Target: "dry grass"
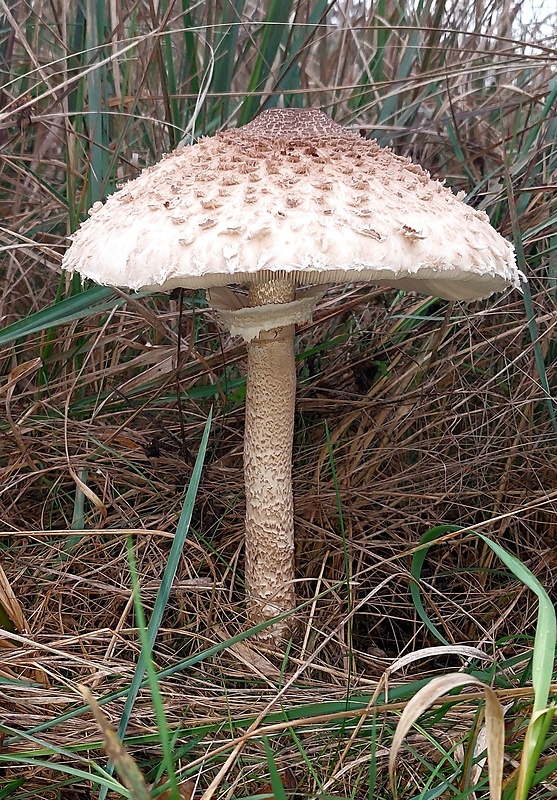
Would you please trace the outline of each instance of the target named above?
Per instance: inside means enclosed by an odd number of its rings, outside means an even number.
[[[393,657],[436,643],[416,616],[409,592],[411,555],[421,535],[436,524],[453,523],[492,535],[518,556],[554,595],[555,563],[554,435],[545,414],[520,299],[512,296],[468,310],[455,306],[442,310],[444,320],[411,320],[411,336],[400,327],[423,309],[425,302],[413,296],[399,297],[387,312],[380,293],[357,290],[328,298],[315,324],[299,334],[302,351],[330,341],[341,330],[346,341],[302,361],[295,459],[295,486],[300,596],[316,600],[301,612],[305,635],[292,651],[289,672],[302,671],[282,700],[289,706],[344,699],[346,691],[372,693]],[[182,423],[174,394],[177,377],[171,373],[112,398],[111,412],[75,414],[87,396],[98,409],[103,392],[134,373],[118,355],[111,375],[106,352],[125,341],[129,362],[146,348],[132,346],[144,332],[143,315],[125,308],[103,327],[92,318],[80,325],[80,336],[96,343],[78,386],[62,372],[45,390],[34,376],[19,383],[10,418],[21,421],[19,438],[4,436],[5,482],[2,492],[3,562],[27,621],[27,634],[1,655],[2,676],[15,682],[4,688],[5,721],[16,729],[41,726],[79,703],[74,684],[85,683],[99,695],[125,688],[131,680],[138,651],[124,532],[132,528],[146,610],[152,607],[163,572],[200,433],[206,404],[182,398]],[[153,654],[158,668],[163,670],[243,630],[241,404],[226,403],[216,394],[217,412],[189,538]],[[478,539],[462,537],[430,555],[424,588],[429,614],[450,643],[475,643],[506,658],[524,652],[536,613],[529,592],[503,574]],[[254,651],[231,651],[197,665],[162,681],[168,723],[186,727],[243,718],[273,707],[279,671],[275,659],[260,662]],[[184,389],[224,383],[240,360],[242,347],[218,335],[210,318],[178,376]],[[59,745],[98,742],[98,732],[91,718],[81,715],[39,735]],[[138,700],[128,734],[135,736],[156,732],[147,690]],[[78,493],[74,473],[92,494],[79,527],[95,531],[77,536],[70,530]],[[156,346],[170,356],[178,311],[159,314],[162,329]],[[348,552],[347,569],[324,424],[329,427]],[[461,662],[453,657],[409,666],[406,681]],[[546,319],[548,339],[554,319],[550,295],[535,293],[539,321]],[[122,703],[114,701],[105,708],[116,722]],[[352,616],[348,615],[346,572],[350,574]],[[184,432],[187,451],[179,452]]]

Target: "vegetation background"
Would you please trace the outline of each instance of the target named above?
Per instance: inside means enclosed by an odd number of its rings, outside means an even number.
[[[0,625],[0,798],[150,797],[211,797],[390,797],[386,763],[397,719],[409,700],[430,676],[461,668],[496,687],[506,718],[503,797],[514,798],[525,727],[533,707],[531,650],[538,608],[529,589],[475,532],[489,536],[518,558],[555,598],[556,416],[554,404],[557,253],[557,16],[520,0],[290,0],[190,2],[183,0],[0,0],[0,402]],[[513,240],[528,283],[523,297],[514,292],[466,306],[367,286],[334,288],[298,336],[299,396],[294,461],[299,584],[304,632],[283,661],[244,640],[241,465],[244,345],[220,332],[200,293],[134,297],[59,274],[67,239],[92,205],[173,147],[245,122],[276,104],[320,107],[340,122],[419,162],[489,214],[498,231]],[[478,693],[438,701],[411,736],[396,781],[402,798],[488,796]],[[530,797],[555,796],[553,734],[546,734]],[[95,720],[77,685],[88,687],[122,736],[144,776],[127,760],[99,713]],[[145,635],[131,587],[136,574],[149,627]],[[431,551],[416,549],[431,529],[439,540]],[[143,643],[159,675],[137,659]],[[545,672],[552,680],[553,650],[546,646]],[[106,749],[118,765],[119,780],[106,765]],[[136,572],[125,542],[132,535]],[[484,661],[462,647],[480,648]]]

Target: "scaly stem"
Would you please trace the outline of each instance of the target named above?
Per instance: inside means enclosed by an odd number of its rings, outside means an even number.
[[[245,543],[248,604],[251,619],[255,624],[296,608],[296,599],[294,584],[294,540],[292,474],[292,449],[294,422],[296,379],[294,352],[294,324],[262,333],[247,345],[248,361],[244,455],[244,469],[246,504]],[[250,306],[291,302],[294,298],[294,285],[289,281],[272,281],[250,287]],[[275,638],[288,634],[292,624],[286,620],[264,631],[262,638]]]

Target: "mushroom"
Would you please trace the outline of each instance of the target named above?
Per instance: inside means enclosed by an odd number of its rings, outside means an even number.
[[[208,289],[208,299],[230,330],[246,339],[248,360],[244,457],[246,511],[245,530],[246,584],[250,619],[256,623],[295,609],[294,534],[291,469],[296,377],[294,355],[294,325],[308,321],[319,297],[330,283],[364,281],[451,299],[475,300],[521,283],[511,245],[490,226],[487,215],[470,207],[417,165],[344,128],[317,109],[271,109],[241,128],[222,132],[167,155],[102,203],[93,205],[90,217],[73,236],[62,266],[99,283],[135,289],[170,290],[176,287]],[[273,639],[288,633],[293,624],[287,619],[266,629]],[[248,284],[247,304],[226,285]]]

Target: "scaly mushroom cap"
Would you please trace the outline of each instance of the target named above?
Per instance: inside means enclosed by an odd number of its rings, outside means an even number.
[[[300,284],[320,284],[351,281],[368,281],[452,299],[477,299],[521,282],[512,247],[491,226],[485,213],[472,209],[419,166],[339,126],[318,109],[275,109],[264,112],[250,124],[201,139],[196,145],[173,152],[109,198],[105,204],[95,203],[90,218],[80,227],[62,265],[102,284],[142,289],[203,288],[234,283],[254,283],[288,277]]]

